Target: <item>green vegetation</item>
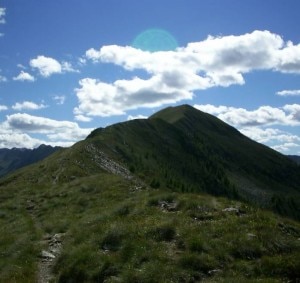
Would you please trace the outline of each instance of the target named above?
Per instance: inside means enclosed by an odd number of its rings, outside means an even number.
[[[45,186],[34,184],[29,187],[14,184],[1,187],[1,227],[0,282],[33,282],[38,270],[39,255],[43,247],[42,236],[65,232],[62,251],[53,268],[54,277],[53,282],[194,282],[201,280],[205,282],[244,282],[280,282],[300,278],[300,224],[237,201],[201,194],[172,192],[167,189],[142,188],[134,191],[135,183],[110,174],[102,173],[97,175],[79,178],[68,183]]]
[[[299,198],[299,168],[295,163],[275,152],[251,141],[223,122],[188,107],[184,106],[165,110],[148,120],[131,121],[95,131],[86,139],[69,148],[57,152],[40,162],[24,168],[0,180],[0,282],[36,282],[37,278],[50,279],[52,283],[75,282],[294,282],[300,279],[300,247]],[[281,166],[282,171],[272,178]],[[290,216],[285,218],[279,214]]]
[[[119,162],[126,165],[128,169],[155,189],[165,187],[178,192],[205,192],[210,194],[244,200],[275,211],[280,214],[300,220],[300,166],[285,156],[265,146],[255,142],[244,136],[235,129],[213,116],[199,111],[187,105],[176,107],[170,107],[155,114],[147,120],[136,120],[114,125],[107,128],[95,130],[84,142],[92,144]]]

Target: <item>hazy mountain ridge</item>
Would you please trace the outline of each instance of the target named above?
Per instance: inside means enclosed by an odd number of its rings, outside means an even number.
[[[300,164],[300,156],[296,155],[289,155],[287,156],[298,164]]]
[[[47,145],[40,145],[39,147],[34,149],[18,148],[14,148],[10,149],[4,148],[0,149],[0,177],[5,175],[25,166],[32,164],[41,160],[58,150],[62,148],[58,147],[54,147]]]

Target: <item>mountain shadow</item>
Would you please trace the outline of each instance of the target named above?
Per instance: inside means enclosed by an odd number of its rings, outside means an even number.
[[[40,145],[39,147],[34,149],[18,148],[7,149],[7,148],[0,149],[0,177],[5,175],[25,166],[32,164],[41,160],[58,150],[62,148],[58,147],[55,147],[44,145]]]

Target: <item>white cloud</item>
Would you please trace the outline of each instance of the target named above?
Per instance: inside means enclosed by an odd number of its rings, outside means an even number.
[[[37,110],[42,109],[47,107],[46,105],[42,104],[37,104],[33,102],[27,101],[25,101],[21,103],[18,102],[14,105],[12,107],[13,110],[21,111],[22,110]]]
[[[280,96],[300,96],[300,90],[281,90],[283,91],[278,91],[276,94]]]
[[[194,107],[202,111],[215,115],[222,120],[236,127],[258,126],[277,125],[275,124],[293,126],[300,125],[300,105],[296,104],[292,105],[286,105],[280,108],[277,108],[269,106],[262,106],[254,110],[247,110],[243,108],[239,108],[223,106],[214,106],[209,104],[207,105],[194,105]]]
[[[18,81],[25,81],[34,82],[35,80],[35,78],[30,74],[26,72],[22,71],[21,71],[19,75],[15,77],[13,77],[13,80]]]
[[[102,116],[120,115],[125,114],[126,110],[139,108],[140,107],[155,107],[169,103],[174,103],[183,99],[192,99],[193,94],[188,90],[180,89],[170,86],[166,83],[161,75],[157,75],[147,80],[140,79],[136,77],[131,80],[118,80],[111,84],[105,83],[94,79],[86,78],[79,81],[80,87],[75,90],[79,101],[79,106],[74,109],[74,114],[77,115]]]
[[[300,104],[293,104],[291,105],[286,105],[282,108],[286,111],[290,113],[289,116],[289,118],[293,120],[294,122],[295,120],[297,124],[300,123]]]
[[[300,145],[300,137],[296,135],[287,132],[274,128],[267,128],[251,127],[241,128],[240,130],[243,134],[258,142],[263,143],[299,143],[299,147]]]
[[[0,24],[5,24],[6,22],[5,18],[6,12],[6,8],[0,7]]]
[[[93,119],[92,118],[82,115],[75,115],[75,120],[83,122],[89,122]]]
[[[59,121],[43,117],[34,116],[22,113],[18,113],[6,116],[6,121],[0,124],[0,147],[5,147],[9,148],[14,147],[25,147],[32,148],[42,144],[46,144],[64,146],[70,146],[76,142],[85,138],[93,129],[91,128],[80,128],[77,123],[66,121]],[[39,135],[38,139],[34,138],[35,134]]]
[[[300,73],[300,44],[296,45],[293,45],[293,43],[289,41],[286,44],[283,48],[277,51],[277,59],[276,66],[274,66],[274,69],[286,73]]]
[[[142,119],[146,119],[149,117],[139,114],[141,115],[136,115],[132,116],[134,115],[129,115],[127,118],[127,120]]]
[[[72,145],[79,140],[81,140],[87,136],[93,129],[91,128],[80,128],[77,123],[66,121],[59,121],[42,117],[34,116],[22,113],[18,113],[6,116],[6,120],[0,124],[0,148],[24,147],[29,148],[34,148],[42,144],[48,144],[54,146],[62,146],[67,147]],[[37,134],[39,138],[35,138]]]
[[[14,148],[12,147],[21,148],[34,148],[44,143],[44,141],[30,137],[29,135],[20,133],[5,133],[0,130],[0,148]]]
[[[120,66],[128,71],[143,70],[149,75],[149,79],[134,78],[130,80],[118,80],[112,83],[106,83],[95,79],[89,78],[80,81],[80,87],[76,91],[80,105],[74,110],[78,115],[101,116],[119,115],[125,114],[127,110],[143,107],[161,106],[168,103],[172,103],[192,98],[194,91],[207,89],[216,86],[227,87],[234,84],[245,84],[244,74],[257,70],[274,70],[285,73],[300,73],[300,45],[295,45],[291,42],[285,42],[279,35],[266,31],[252,31],[254,32],[236,36],[231,35],[216,37],[210,36],[202,41],[190,43],[185,47],[178,48],[174,51],[168,51],[148,52],[128,46],[111,45],[102,47],[98,50],[92,48],[86,51],[85,58],[95,63],[111,63]],[[259,113],[264,112],[262,120],[253,122],[262,123],[276,114],[283,115],[282,110],[278,111],[264,106]]]
[[[276,145],[272,147],[275,150],[282,152],[282,153],[286,153],[293,148],[298,147],[300,148],[300,142],[299,144],[291,143],[283,143],[285,144]]]
[[[65,103],[66,97],[64,96],[59,96],[57,95],[53,97],[53,100],[56,101],[57,105],[63,105]]]
[[[50,57],[46,57],[42,55],[41,55],[36,58],[31,60],[30,61],[30,66],[37,69],[43,77],[48,77],[54,74],[60,74],[66,72],[79,72],[72,67],[71,63],[63,61],[62,63]]]
[[[8,109],[8,107],[4,105],[0,105],[0,112],[3,111],[9,110]]]
[[[61,64],[62,68],[62,71],[65,72],[74,72],[78,73],[80,71],[75,69],[75,67],[74,69],[71,63],[63,61]]]
[[[34,68],[37,68],[42,76],[44,77],[48,77],[56,73],[60,73],[62,72],[62,68],[60,63],[56,60],[52,58],[43,56],[38,56],[37,58],[30,60],[30,66]]]
[[[20,148],[35,148],[42,144],[47,144],[53,146],[57,146],[68,147],[74,144],[72,143],[74,142],[58,141],[59,142],[48,141],[31,137],[30,135],[22,133],[4,133],[0,131],[0,148],[15,148],[13,147]]]

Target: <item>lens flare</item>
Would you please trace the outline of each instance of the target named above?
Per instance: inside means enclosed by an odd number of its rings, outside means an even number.
[[[144,31],[137,36],[134,40],[132,44],[133,47],[139,49],[146,51],[154,52],[159,51],[166,51],[175,50],[178,46],[176,39],[168,32],[164,30],[160,29],[149,29],[145,31]]]

